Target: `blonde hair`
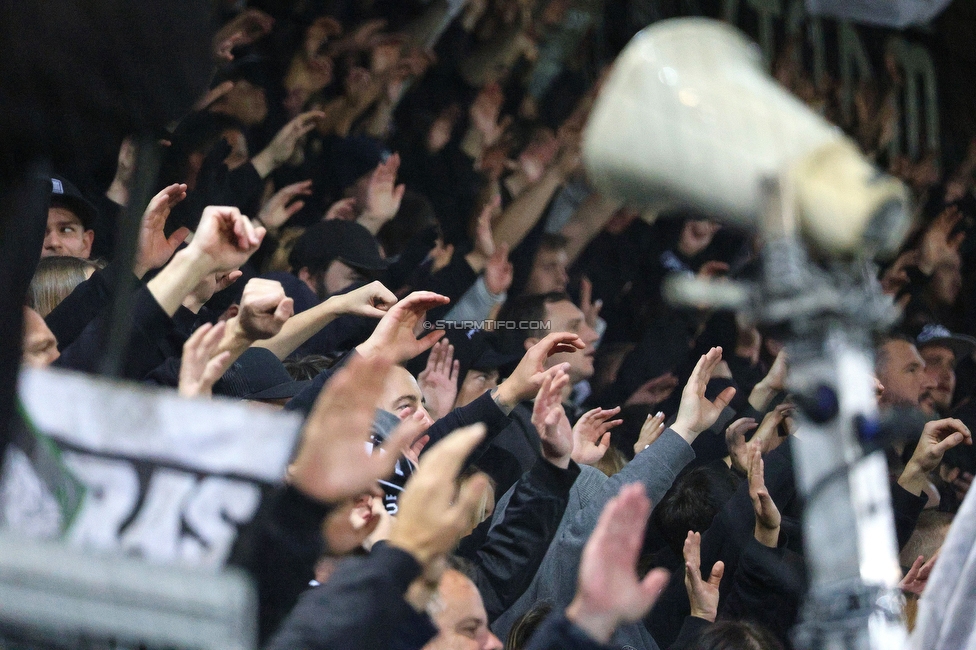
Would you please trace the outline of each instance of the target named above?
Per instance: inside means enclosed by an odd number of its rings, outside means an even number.
[[[28,306],[36,310],[42,317],[46,316],[81,283],[88,279],[100,266],[89,260],[65,256],[54,256],[41,259],[29,287],[28,296]]]
[[[614,475],[622,470],[627,463],[626,458],[617,447],[610,446],[604,455],[594,466],[609,477]]]

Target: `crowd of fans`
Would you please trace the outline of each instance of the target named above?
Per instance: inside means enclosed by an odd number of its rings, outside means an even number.
[[[116,229],[133,187],[134,145],[124,141],[110,187],[79,190],[70,178],[54,175],[41,261],[26,298],[23,363],[95,372],[114,278],[132,272],[138,280],[122,374],[129,380],[171,387],[187,398],[219,396],[300,412],[307,420],[283,486],[255,519],[250,556],[237,558],[258,584],[260,641],[270,648],[540,649],[545,648],[787,648],[804,592],[802,533],[789,441],[796,428],[786,384],[789,362],[781,340],[735,313],[672,308],[661,299],[661,280],[675,272],[713,279],[754,277],[760,264],[758,236],[721,225],[717,215],[642,213],[594,190],[581,166],[580,135],[603,74],[586,51],[598,8],[569,0],[476,0],[441,2],[303,2],[230,11],[212,44],[216,71],[211,88],[165,138],[158,192],[143,215],[134,269],[113,264]],[[851,124],[842,123],[831,81],[810,79],[788,49],[774,67],[776,77],[811,106],[847,129],[871,157],[907,182],[915,194],[919,225],[898,257],[879,272],[879,285],[904,311],[900,327],[879,337],[876,349],[879,406],[920,408],[929,423],[888,450],[895,521],[908,601],[921,594],[949,525],[976,473],[970,428],[976,417],[976,327],[972,257],[976,144],[960,166],[940,174],[933,154],[919,162],[886,154],[897,123],[897,69],[888,87],[860,87]]]

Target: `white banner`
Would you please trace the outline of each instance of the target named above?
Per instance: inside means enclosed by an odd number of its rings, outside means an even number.
[[[300,416],[227,400],[185,400],[173,391],[111,381],[81,374],[49,370],[25,370],[20,377],[20,399],[36,432],[21,432],[21,442],[8,451],[0,488],[0,515],[5,526],[36,536],[51,538],[60,536],[81,547],[122,552],[156,562],[218,567],[226,562],[241,527],[251,521],[259,507],[264,489],[281,481],[301,427]]]

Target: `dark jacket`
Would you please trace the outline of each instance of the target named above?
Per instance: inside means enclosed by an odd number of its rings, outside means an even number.
[[[549,616],[532,636],[525,650],[606,650],[615,647],[602,644],[594,640],[581,629],[567,619],[564,613],[560,612]]]
[[[490,527],[485,542],[478,545],[481,535],[473,534],[462,540],[456,554],[471,561],[474,567],[473,580],[477,586],[484,602],[489,622],[493,621],[519,598],[532,581],[555,535],[568,503],[570,490],[580,472],[580,467],[571,461],[569,468],[563,470],[540,458],[515,486],[508,505],[497,520],[484,521],[480,527]]]
[[[735,576],[744,553],[754,540],[755,515],[745,480],[702,537],[701,562],[702,567],[712,567],[717,560],[725,562],[725,575],[720,588],[723,608],[735,582]],[[798,524],[801,507],[796,489],[790,443],[785,443],[764,458],[766,485],[772,498],[783,515],[783,531],[789,540],[788,547],[799,554],[802,548],[802,534]],[[650,633],[663,648],[674,642],[683,620],[691,610],[682,577],[674,575],[655,607],[645,620]],[[899,545],[907,543],[925,500],[908,493],[896,484],[892,484],[892,502]]]
[[[143,287],[135,293],[130,318],[131,332],[122,367],[122,378],[140,380],[172,356],[179,356],[180,350],[172,346],[172,335],[174,331],[174,322],[163,310],[147,288]],[[103,310],[102,314],[92,320],[72,342],[63,348],[60,358],[55,361],[54,366],[86,372],[95,372],[101,360],[109,323],[107,310]]]
[[[285,486],[278,489],[266,499],[255,518],[238,539],[229,562],[248,571],[256,583],[258,595],[259,640],[263,643],[279,627],[314,577],[315,564],[323,552],[324,543],[321,532],[322,524],[332,508],[310,498],[291,486]]]
[[[266,648],[270,650],[318,649],[327,650],[354,650],[388,648],[397,629],[409,628],[421,646],[437,634],[436,628],[427,616],[419,616],[403,598],[412,581],[420,574],[422,568],[408,552],[381,543],[375,545],[369,556],[349,558],[341,562],[328,582],[305,592]],[[427,630],[417,630],[424,621],[427,625]]]

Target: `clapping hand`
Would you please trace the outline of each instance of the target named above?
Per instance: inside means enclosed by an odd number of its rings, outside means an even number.
[[[595,465],[603,458],[610,446],[610,430],[623,422],[621,419],[610,420],[620,412],[620,406],[612,409],[595,408],[587,412],[580,418],[572,429],[573,437],[573,460],[580,464]]]
[[[561,392],[569,384],[569,377],[564,369],[558,368],[555,372],[546,375],[534,402],[531,420],[540,438],[543,457],[552,464],[563,469],[567,469],[574,450],[573,433],[561,403]]]
[[[722,359],[722,347],[714,347],[701,357],[693,371],[683,391],[676,420],[671,428],[690,444],[695,440],[700,433],[714,424],[723,410],[735,395],[735,387],[729,387],[723,390],[713,402],[705,398],[705,391],[708,383]]]
[[[664,420],[665,416],[663,412],[659,412],[655,414],[648,414],[640,431],[638,439],[634,446],[634,454],[636,455],[648,447],[662,435],[665,430]]]
[[[457,378],[460,367],[460,362],[453,359],[454,347],[447,339],[441,339],[432,348],[428,358],[426,367],[417,377],[418,384],[424,397],[425,406],[432,419],[436,421],[449,413],[453,407],[458,391]]]
[[[209,397],[212,393],[212,387],[228,368],[232,361],[231,352],[227,351],[216,354],[223,338],[226,322],[221,322],[216,325],[205,323],[195,331],[184,344],[183,348],[180,368],[178,390],[182,397]]]
[[[778,544],[781,516],[779,511],[769,494],[764,481],[764,464],[759,445],[750,445],[748,475],[749,493],[753,503],[756,521],[754,533],[758,542],[774,549]]]
[[[691,607],[691,616],[714,622],[716,618],[720,595],[719,588],[721,580],[724,575],[724,564],[721,560],[714,564],[707,580],[702,579],[700,554],[701,544],[701,533],[689,531],[684,544],[683,553],[685,564],[685,584]]]
[[[444,331],[433,331],[419,339],[414,332],[423,326],[423,319],[428,309],[449,303],[449,298],[432,292],[422,291],[412,293],[392,306],[381,319],[371,336],[356,348],[359,353],[366,357],[383,356],[397,363],[409,360],[429,349],[444,335]]]
[[[172,184],[162,190],[152,198],[143,215],[139,235],[137,256],[133,269],[134,274],[140,279],[150,270],[161,268],[173,255],[190,233],[189,228],[181,227],[174,231],[168,238],[165,234],[165,225],[172,208],[186,197],[187,186],[183,184]]]
[[[258,215],[257,220],[269,229],[275,230],[281,227],[295,214],[304,207],[305,202],[297,197],[312,195],[312,180],[305,180],[285,186],[273,195],[261,209]]]

